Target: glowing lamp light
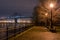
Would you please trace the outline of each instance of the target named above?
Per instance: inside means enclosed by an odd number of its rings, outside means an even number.
[[[48,16],[48,13],[46,13],[45,16]]]
[[[54,6],[53,2],[52,4],[51,2],[50,7],[53,8]]]

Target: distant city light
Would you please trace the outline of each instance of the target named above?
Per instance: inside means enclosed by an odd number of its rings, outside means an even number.
[[[0,23],[15,23],[14,17],[15,18],[17,18],[17,22],[20,23],[31,23],[31,18],[23,16],[13,16],[9,17],[1,17],[0,20],[1,18]]]
[[[18,20],[18,23],[31,23],[31,20]]]
[[[14,21],[8,20],[1,20],[0,23],[14,23]]]

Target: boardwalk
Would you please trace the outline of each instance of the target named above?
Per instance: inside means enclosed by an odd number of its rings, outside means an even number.
[[[8,40],[60,40],[60,34],[59,33],[55,33],[49,32],[49,30],[47,28],[38,26],[37,27],[35,26],[31,28],[22,33],[18,34],[14,37],[13,37]]]

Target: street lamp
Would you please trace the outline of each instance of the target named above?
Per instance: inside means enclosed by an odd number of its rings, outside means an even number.
[[[45,26],[47,27],[47,23],[48,18],[46,17],[48,17],[48,13],[45,13],[46,20],[45,24],[46,24]]]
[[[54,8],[54,4],[52,3],[50,3],[51,12],[51,29],[50,29],[53,33],[55,31],[53,26],[52,25],[53,25],[52,20],[52,9]]]
[[[50,7],[51,9],[55,6],[54,5],[53,3],[50,3]]]
[[[53,30],[52,21],[52,10],[54,6],[54,4],[52,3],[50,3],[51,13],[51,27]]]
[[[48,13],[46,13],[45,15],[47,18],[48,14]]]

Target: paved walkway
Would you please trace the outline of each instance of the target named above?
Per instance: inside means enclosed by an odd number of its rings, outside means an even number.
[[[8,39],[11,40],[60,40],[60,33],[54,33],[47,31],[49,30],[43,27],[34,27],[36,26],[33,27],[22,33],[15,36],[15,37]]]

